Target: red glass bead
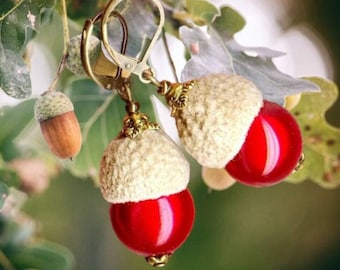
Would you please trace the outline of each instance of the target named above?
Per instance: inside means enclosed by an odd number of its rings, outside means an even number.
[[[247,185],[259,187],[272,185],[281,181],[291,173],[297,165],[302,153],[302,139],[301,132],[297,123],[292,115],[284,107],[272,102],[264,101],[264,105],[257,116],[254,120],[248,132],[245,142],[237,155],[226,165],[226,169],[230,175],[240,182]]]
[[[190,193],[187,189],[179,193],[161,197],[157,199],[134,202],[116,204],[112,204],[110,208],[110,217],[113,228],[118,238],[131,250],[138,254],[146,257],[153,256],[158,256],[164,254],[172,254],[187,238],[192,228],[194,220],[194,203]]]

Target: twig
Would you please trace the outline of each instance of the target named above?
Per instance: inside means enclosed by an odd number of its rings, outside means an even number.
[[[0,248],[0,266],[2,266],[4,270],[15,270],[15,269],[12,264],[8,258]]]
[[[63,49],[63,54],[60,62],[58,67],[56,75],[54,79],[51,83],[48,89],[48,91],[54,91],[60,76],[65,67],[65,63],[67,55],[68,45],[70,38],[69,32],[68,21],[67,9],[66,0],[61,0],[61,15],[63,27],[63,38],[64,42]]]
[[[168,57],[173,74],[175,78],[176,82],[179,82],[179,79],[177,75],[175,64],[171,55],[169,46],[167,41],[166,34],[164,28],[163,29],[162,34],[162,38],[166,52],[166,53]]]
[[[18,8],[24,1],[25,0],[21,0],[19,1],[14,5],[16,6],[14,6],[8,11],[3,15],[0,17],[0,21],[4,20],[4,19]]]
[[[67,48],[70,38],[68,23],[68,19],[67,10],[66,0],[61,0],[61,14],[63,26],[63,30],[64,46],[63,54],[66,54],[67,52]]]
[[[109,106],[115,97],[116,95],[114,94],[110,94],[101,105],[102,106],[98,107],[94,114],[90,117],[86,123],[83,128],[83,141],[86,141],[88,134],[90,130],[94,124],[98,119],[105,111]]]

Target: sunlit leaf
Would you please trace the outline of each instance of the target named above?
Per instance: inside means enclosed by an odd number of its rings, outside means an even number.
[[[0,89],[6,92],[9,96],[20,99],[29,97],[31,94],[31,82],[28,68],[25,63],[21,55],[14,51],[1,48],[1,43],[0,45]]]
[[[221,34],[229,37],[238,32],[245,26],[246,22],[244,18],[237,12],[233,9],[227,6],[223,6],[225,7],[222,7],[220,12],[221,12],[220,16],[216,17],[212,24],[212,25],[216,30],[218,32]]]
[[[197,24],[209,24],[215,17],[218,13],[218,9],[215,6],[208,2],[203,0],[186,0],[186,4],[188,12],[192,17],[194,22]]]
[[[189,28],[185,26],[180,28],[180,37],[191,54],[191,58],[187,63],[182,72],[182,80],[185,81],[214,73],[234,73],[245,77],[252,81],[260,90],[263,94],[264,99],[283,104],[285,96],[307,91],[315,91],[319,89],[314,83],[304,80],[294,78],[279,71],[273,63],[272,58],[281,54],[265,48],[245,48],[239,45],[234,41],[229,39],[225,40],[211,27],[207,32],[204,28],[197,27]],[[248,52],[255,52],[256,56],[250,56]],[[192,49],[195,45],[195,50]]]
[[[153,96],[155,95],[151,96],[152,105],[155,112],[156,118],[160,126],[171,139],[177,144],[181,144],[176,125],[175,118],[171,117],[169,108],[163,103],[155,96]]]
[[[340,145],[339,141],[340,135],[340,129],[333,126],[328,123],[325,117],[326,111],[333,105],[337,98],[338,94],[338,89],[334,83],[320,78],[310,78],[310,80],[320,86],[322,92],[316,93],[307,93],[303,94],[299,103],[292,111],[300,125],[303,134],[304,146],[303,150],[305,159],[303,168],[290,176],[287,180],[294,182],[300,182],[309,179],[324,187],[333,188],[340,184]]]

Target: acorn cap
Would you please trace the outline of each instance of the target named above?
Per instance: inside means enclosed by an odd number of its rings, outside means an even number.
[[[157,198],[177,193],[185,189],[189,181],[190,170],[188,162],[172,140],[161,130],[145,130],[133,139],[126,137],[112,140],[104,152],[101,162],[100,171],[100,188],[104,199],[111,203],[118,203],[135,202]]]
[[[196,80],[193,87],[188,93],[188,97],[186,106],[176,114],[176,122],[180,138],[187,152],[193,156],[202,166],[213,168],[223,168],[239,151],[244,142],[249,128],[254,119],[263,105],[263,101],[262,94],[252,82],[240,76],[232,74],[212,74]]]
[[[82,35],[80,34],[71,38],[68,44],[66,61],[65,62],[65,66],[72,72],[77,75],[81,76],[85,76],[87,75],[83,67],[83,66],[81,58],[81,43]],[[94,60],[98,54],[98,53],[100,49],[100,40],[95,36],[90,36],[89,39],[89,56],[90,60]]]
[[[68,96],[67,96],[61,92],[53,91],[46,91],[38,98],[35,104],[34,108],[34,112],[36,120],[40,122],[50,119],[63,114],[67,112],[74,111],[74,107],[71,101]]]

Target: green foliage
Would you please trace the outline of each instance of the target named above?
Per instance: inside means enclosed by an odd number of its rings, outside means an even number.
[[[279,71],[272,62],[272,58],[283,54],[264,48],[251,48],[243,47],[225,35],[225,30],[221,34],[210,28],[207,33],[203,28],[197,27],[191,28],[184,26],[180,28],[180,36],[182,40],[191,53],[191,58],[187,63],[182,73],[182,78],[184,81],[193,79],[213,73],[233,73],[244,76],[250,80],[262,91],[264,99],[283,104],[285,96],[308,91],[317,91],[319,87],[308,81],[294,78]],[[190,49],[194,43],[198,47],[199,53]],[[249,53],[257,55],[250,57]]]
[[[25,48],[29,41],[32,40],[36,33],[44,22],[48,21],[53,12],[54,0],[50,0],[46,1],[42,0],[28,1],[29,0],[14,1],[6,0],[4,5],[1,6],[0,29],[0,88],[10,96],[20,99],[26,98],[31,95],[31,83],[29,73],[29,69],[24,60]]]
[[[39,269],[62,270],[68,270],[73,269],[74,263],[74,259],[72,254],[68,250],[61,246],[47,241],[38,241],[33,244],[21,246],[12,246],[8,248],[3,249],[4,254],[11,263],[14,269],[18,270],[33,269]]]
[[[329,124],[325,116],[326,112],[335,102],[338,96],[338,88],[333,82],[320,78],[309,78],[309,80],[317,84],[321,88],[321,92],[317,93],[309,93],[303,94],[299,103],[292,111],[299,123],[303,133],[304,149],[303,149],[305,160],[303,164],[303,168],[296,173],[291,175],[287,180],[296,183],[309,179],[326,188],[336,188],[340,183],[340,146],[339,141],[340,133],[340,129]]]
[[[97,85],[94,82],[87,79],[81,79],[71,83],[68,90],[70,97],[74,104],[77,117],[81,125],[84,143],[80,152],[73,161],[67,164],[72,173],[78,177],[91,177],[96,183],[98,179],[100,161],[103,152],[111,140],[117,137],[122,128],[122,120],[126,114],[124,104],[117,94],[106,91],[105,92]],[[141,112],[146,113],[153,121],[154,117],[152,107],[151,108],[149,97],[155,91],[154,87],[143,84],[137,78],[133,78],[132,83],[134,91],[134,96],[139,102],[141,106]]]
[[[246,23],[245,19],[237,12],[231,8],[227,6],[223,6],[220,11],[220,15],[213,20],[212,25],[215,30],[219,33],[221,34],[221,36],[229,37],[238,32],[242,30]]]
[[[35,100],[29,99],[24,101],[13,107],[6,107],[0,108],[1,113],[0,120],[0,126],[6,127],[6,129],[3,129],[0,134],[0,149],[2,154],[7,153],[4,157],[5,160],[10,159],[10,153],[8,153],[7,148],[13,149],[13,144],[15,143],[14,139],[22,132],[23,128],[31,122],[34,117],[33,108]]]
[[[9,192],[8,186],[4,183],[0,181],[0,211],[1,209],[4,205],[4,204]]]
[[[218,8],[207,1],[199,0],[173,1],[166,1],[166,31],[180,38],[190,55],[182,73],[182,81],[217,72],[234,73],[250,78],[261,90],[265,98],[282,104],[285,96],[303,92],[316,92],[304,94],[300,103],[293,111],[302,128],[304,139],[304,152],[306,161],[302,170],[292,175],[287,181],[297,183],[310,179],[324,187],[334,188],[340,183],[339,162],[340,149],[338,145],[339,129],[329,125],[325,117],[325,112],[334,102],[337,96],[337,88],[333,83],[319,78],[301,79],[293,78],[279,71],[273,63],[272,59],[283,54],[266,48],[248,48],[236,43],[232,36],[245,26],[246,22],[242,16],[228,5]],[[75,106],[75,111],[81,125],[83,136],[83,143],[81,151],[73,161],[55,161],[74,176],[92,179],[97,184],[100,159],[104,150],[110,141],[117,136],[121,129],[125,111],[124,104],[115,91],[111,92],[102,89],[88,78],[77,78],[65,71],[60,82],[60,89],[69,95]],[[51,19],[56,10],[55,0],[3,0],[0,6],[0,88],[10,96],[21,99],[29,97],[31,93],[31,84],[26,54],[29,42],[35,37],[44,24],[56,24]],[[17,172],[7,165],[11,160],[23,156],[51,156],[41,136],[37,135],[38,124],[33,121],[33,111],[34,99],[28,99],[12,107],[4,107],[0,109],[0,151],[1,155],[0,170],[0,210],[6,203],[6,198],[12,195],[10,187],[20,188],[21,180]],[[30,227],[31,221],[22,223],[5,213],[0,215],[1,224],[0,239],[0,269],[38,269],[63,270],[72,269],[75,260],[68,250],[55,244],[36,238],[35,231]],[[143,2],[136,0],[124,14],[129,30],[127,55],[136,57],[152,37],[157,25],[157,18]],[[73,29],[82,29],[84,20],[95,15],[107,2],[103,0],[72,0],[67,2]],[[133,97],[141,104],[141,111],[149,116],[154,122],[154,114],[149,97],[157,92],[155,87],[141,82],[133,75],[132,80]],[[109,27],[109,43],[118,51],[121,45],[121,25],[112,23]],[[54,48],[48,48],[55,54]],[[197,240],[203,240],[196,234]],[[46,40],[47,36],[38,40]],[[225,243],[220,243],[221,249]],[[48,36],[48,31],[43,34]]]

